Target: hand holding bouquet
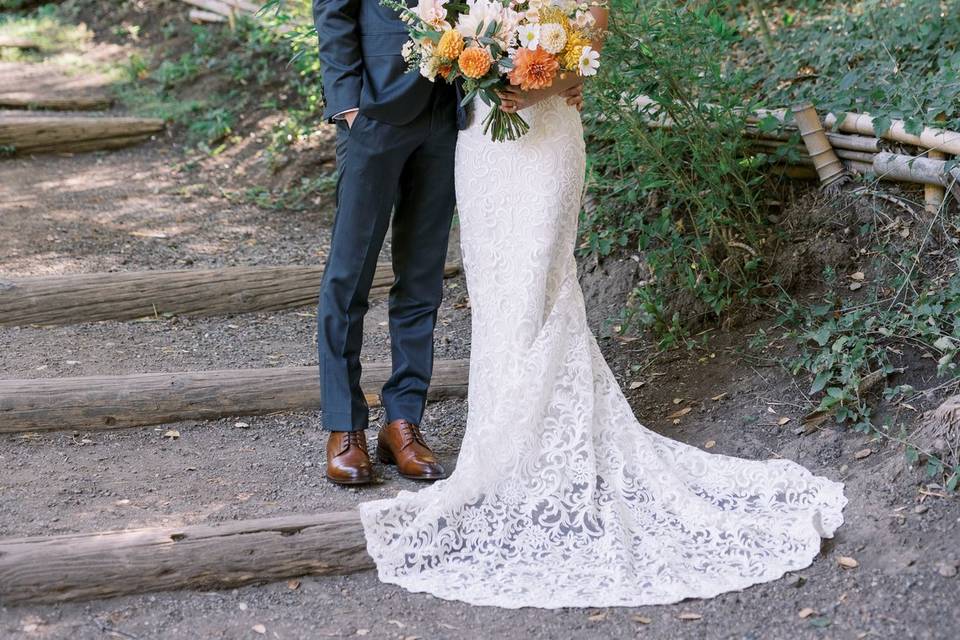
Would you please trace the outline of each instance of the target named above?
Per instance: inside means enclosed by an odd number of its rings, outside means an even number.
[[[515,140],[528,131],[529,126],[518,113],[507,113],[498,108],[501,102],[496,92],[509,84],[526,91],[549,88],[559,78],[571,72],[583,77],[595,75],[599,66],[599,53],[591,47],[595,22],[589,8],[597,4],[578,0],[467,0],[466,5],[453,0],[422,0],[414,10],[396,0],[382,0],[383,4],[400,11],[402,19],[407,23],[411,38],[403,47],[403,55],[410,67],[433,82],[439,76],[449,84],[462,80],[465,93],[464,106],[477,97],[492,108],[483,122],[485,134],[489,132],[495,141]]]

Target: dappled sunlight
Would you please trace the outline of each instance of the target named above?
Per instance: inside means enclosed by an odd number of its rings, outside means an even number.
[[[178,172],[175,158],[150,147],[136,147],[104,155],[38,156],[0,161],[0,223],[18,232],[0,234],[0,272],[8,277],[50,275],[99,271],[196,268],[248,264],[313,264],[323,252],[328,236],[329,212],[322,210],[295,213],[267,210],[226,198],[190,173]]]

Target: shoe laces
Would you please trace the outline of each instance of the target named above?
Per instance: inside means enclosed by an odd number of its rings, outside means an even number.
[[[367,453],[367,440],[363,431],[352,431],[347,432],[347,436],[343,441],[341,454],[349,450],[350,447],[355,446],[361,449],[365,453]]]
[[[404,442],[403,446],[404,448],[414,443],[419,444],[424,447],[428,447],[418,425],[408,422],[404,422],[401,427],[401,432]]]

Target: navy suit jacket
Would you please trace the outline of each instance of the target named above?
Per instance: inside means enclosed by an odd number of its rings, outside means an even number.
[[[382,6],[378,0],[313,0],[313,12],[318,38],[325,102],[324,117],[328,119],[346,110],[357,108],[366,116],[400,127],[414,120],[429,104],[435,85],[415,72],[407,73],[407,66],[401,55],[402,47],[409,37],[406,27],[394,10]],[[465,122],[465,114],[458,105],[458,121],[462,129]]]

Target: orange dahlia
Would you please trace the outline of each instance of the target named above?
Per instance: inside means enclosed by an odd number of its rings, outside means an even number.
[[[536,90],[551,86],[560,65],[556,57],[550,54],[543,49],[539,47],[535,50],[520,48],[513,60],[514,67],[508,75],[511,84],[520,86],[521,90]]]
[[[440,57],[449,60],[456,60],[464,50],[464,41],[463,37],[458,31],[452,30],[447,30],[441,37],[436,49],[436,54]]]
[[[460,55],[458,61],[460,69],[464,76],[473,79],[477,79],[483,77],[489,70],[493,62],[490,54],[486,49],[477,47],[472,47],[464,50]]]

